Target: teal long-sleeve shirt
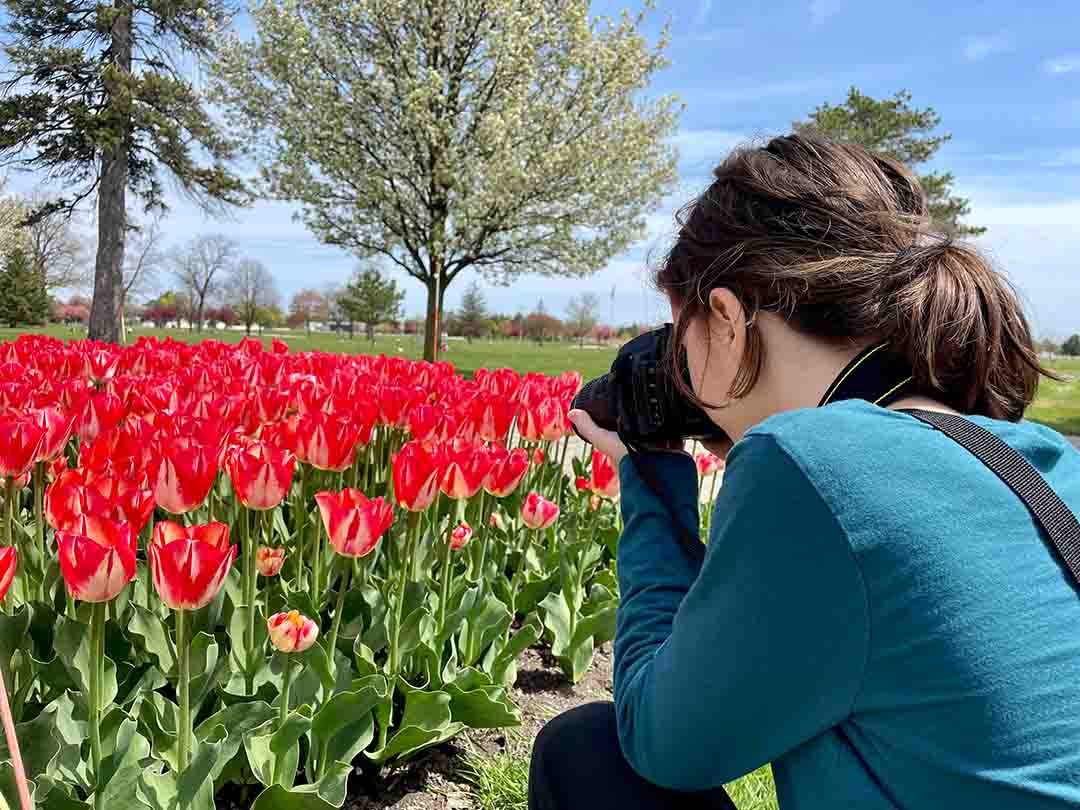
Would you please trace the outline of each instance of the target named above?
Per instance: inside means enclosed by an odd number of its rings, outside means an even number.
[[[718,787],[771,761],[782,810],[938,810],[1080,808],[1080,597],[1021,501],[983,464],[947,437],[905,414],[850,401],[774,416],[746,434],[731,451],[703,565],[690,564],[675,540],[671,514],[643,482],[629,458],[620,463],[624,523],[617,561],[622,596],[615,642],[615,699],[621,748],[634,769],[653,783],[683,791]],[[1063,437],[1044,427],[976,418],[1033,463],[1076,514],[1080,514],[1080,456]],[[639,457],[663,484],[666,501],[686,527],[698,525],[696,471],[685,454],[655,452]]]

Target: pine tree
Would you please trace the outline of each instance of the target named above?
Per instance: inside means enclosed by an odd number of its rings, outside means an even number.
[[[460,330],[470,344],[473,338],[483,336],[487,330],[488,313],[486,307],[486,303],[478,283],[473,281],[468,288],[462,298],[461,308],[458,314],[458,321]]]
[[[30,222],[53,213],[74,211],[85,199],[97,194],[98,242],[89,337],[116,342],[119,337],[119,314],[126,235],[126,195],[130,189],[150,209],[165,209],[162,167],[188,195],[207,207],[245,201],[244,185],[224,167],[237,151],[234,143],[220,133],[177,57],[187,53],[203,59],[214,53],[218,29],[227,19],[229,10],[223,0],[4,0],[7,62],[0,111],[0,161],[17,168],[42,172],[65,182],[72,194],[51,200],[30,214]]]
[[[395,279],[383,275],[377,268],[368,268],[358,271],[341,292],[337,302],[342,311],[350,320],[365,324],[369,340],[375,342],[375,327],[379,322],[399,319],[405,291],[399,289]]]
[[[50,301],[42,274],[34,270],[23,248],[18,246],[11,249],[5,257],[3,269],[0,273],[0,322],[12,327],[40,325],[44,323],[50,310]]]
[[[913,169],[929,161],[952,136],[948,133],[931,135],[941,124],[941,118],[933,108],[918,109],[911,106],[912,97],[909,91],[898,91],[893,98],[877,100],[852,87],[845,102],[839,105],[823,104],[812,113],[807,121],[795,121],[794,130],[815,132],[838,141],[858,144],[874,152],[886,155]],[[951,194],[954,177],[951,173],[934,172],[919,177],[928,200],[931,216],[936,226],[944,232],[959,236],[976,236],[986,232],[984,228],[964,224],[960,220],[971,212],[969,200]]]

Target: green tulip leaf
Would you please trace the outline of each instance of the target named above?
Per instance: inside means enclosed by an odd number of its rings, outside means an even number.
[[[496,728],[517,726],[521,724],[520,712],[506,694],[505,688],[491,684],[480,671],[470,668],[461,671],[456,682],[446,684],[444,689],[451,697],[450,711],[453,719],[471,728]]]
[[[315,715],[310,730],[312,755],[316,773],[321,772],[333,761],[350,762],[369,745],[374,735],[373,709],[388,697],[388,688],[385,678],[379,674],[353,680],[352,691],[337,694],[325,703]]]
[[[275,785],[264,790],[251,806],[251,810],[333,810],[341,805],[333,805],[324,800],[313,786],[307,785],[291,790],[285,788],[279,785]]]
[[[310,730],[312,723],[311,717],[305,716],[298,711],[288,713],[284,723],[272,735],[270,741],[270,750],[275,756],[286,752],[295,747],[300,738]]]
[[[570,625],[571,621],[570,609],[563,592],[549,593],[540,604],[543,614],[543,623],[552,635],[552,653],[557,659],[566,655],[571,639]]]
[[[24,604],[11,615],[0,614],[0,665],[6,683],[13,684],[15,680],[11,677],[10,664],[15,651],[26,648],[27,635],[31,624],[31,615],[29,607]]]
[[[383,749],[368,754],[369,759],[377,764],[384,764],[392,760],[404,760],[418,751],[445,741],[457,735],[465,727],[462,723],[453,722],[450,707],[451,695],[441,691],[427,692],[413,688],[403,681],[398,682],[405,695],[405,710],[398,731],[392,736]]]
[[[150,743],[135,730],[136,725],[133,720],[125,719],[118,730],[115,750],[103,760],[102,765],[105,783],[102,793],[102,802],[104,807],[118,807],[129,806],[143,772],[142,760],[150,754]]]
[[[68,674],[82,695],[89,694],[89,677],[91,662],[89,625],[84,623],[59,616],[54,642],[57,654]],[[106,656],[102,698],[102,705],[107,705],[113,702],[117,694],[116,667],[112,660]]]
[[[152,659],[160,670],[167,674],[172,672],[175,666],[175,652],[174,647],[166,632],[163,622],[158,616],[148,609],[134,604],[127,628],[129,634],[137,640],[137,646]]]
[[[189,650],[189,667],[192,675],[189,688],[190,698],[193,716],[197,714],[204,699],[215,687],[219,674],[226,664],[225,659],[219,657],[219,646],[213,637],[205,633],[198,633],[192,640]]]
[[[512,623],[513,617],[502,602],[493,596],[488,596],[483,602],[479,610],[474,612],[464,621],[459,638],[461,664],[468,667],[477,662],[488,646],[497,639],[503,637]]]

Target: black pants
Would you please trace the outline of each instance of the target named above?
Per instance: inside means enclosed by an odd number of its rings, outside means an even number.
[[[723,788],[693,793],[684,793],[659,787],[648,782],[634,772],[622,754],[617,735],[614,703],[598,702],[578,707],[555,718],[547,724],[536,739],[531,761],[528,803],[530,810],[618,810],[655,810],[677,808],[688,810],[737,810]]]

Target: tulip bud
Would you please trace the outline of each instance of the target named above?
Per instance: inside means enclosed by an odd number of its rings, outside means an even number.
[[[559,507],[536,492],[532,491],[526,496],[521,509],[521,517],[526,526],[534,530],[545,529],[553,525],[559,514]]]
[[[452,550],[459,550],[468,543],[472,536],[473,530],[466,522],[462,521],[451,533],[451,537],[450,546]]]
[[[579,492],[590,491],[590,481],[586,478],[581,476],[575,477],[575,486]]]
[[[277,547],[259,546],[256,552],[256,567],[260,575],[266,577],[276,576],[280,571],[282,567],[286,556],[284,548]]]
[[[273,614],[267,621],[268,634],[273,647],[282,653],[304,652],[314,644],[319,632],[318,624],[294,610]]]
[[[543,464],[546,457],[543,449],[538,447],[534,450],[533,457],[533,462],[535,465],[539,465]]]
[[[590,499],[590,507],[592,511],[596,511],[600,508],[601,504],[601,499],[599,495],[593,494]]]

